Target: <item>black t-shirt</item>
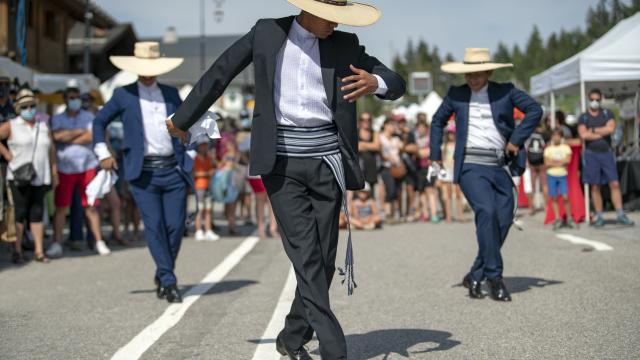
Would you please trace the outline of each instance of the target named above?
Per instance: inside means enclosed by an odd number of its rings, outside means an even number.
[[[608,121],[614,118],[613,113],[605,108],[596,116],[592,116],[589,112],[582,114],[579,120],[579,123],[586,126],[589,131],[593,128],[600,128],[605,126]],[[610,134],[597,140],[589,140],[585,141],[585,149],[596,152],[607,152],[612,150],[611,144],[612,140]]]

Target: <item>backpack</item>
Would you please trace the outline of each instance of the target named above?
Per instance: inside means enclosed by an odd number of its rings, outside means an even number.
[[[544,163],[544,149],[546,145],[546,141],[541,133],[533,133],[529,139],[527,143],[526,149],[527,155],[528,160],[531,165],[540,165]]]
[[[238,190],[235,185],[233,181],[234,171],[227,169],[216,171],[216,172],[210,184],[210,192],[212,199],[216,202],[227,204],[235,202],[239,194]]]

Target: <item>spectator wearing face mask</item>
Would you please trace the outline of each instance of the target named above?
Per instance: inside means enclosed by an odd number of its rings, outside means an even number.
[[[54,116],[51,121],[53,136],[56,146],[56,153],[60,183],[55,192],[54,240],[46,254],[51,257],[59,257],[64,252],[61,245],[62,233],[65,223],[67,210],[71,204],[73,193],[77,190],[79,194],[91,232],[95,240],[95,249],[101,255],[109,255],[110,251],[106,244],[102,239],[100,227],[100,218],[95,206],[89,205],[85,191],[87,186],[95,176],[98,165],[98,161],[92,150],[92,127],[94,115],[88,111],[82,110],[82,102],[79,89],[70,85],[65,92],[66,111]]]
[[[623,211],[621,190],[616,165],[616,160],[612,145],[612,136],[616,126],[613,113],[609,110],[601,108],[602,94],[600,90],[594,89],[589,92],[589,110],[580,116],[578,129],[579,135],[585,143],[583,174],[583,181],[591,186],[592,199],[596,214],[596,218],[592,225],[596,227],[604,227],[603,210],[603,203],[600,188],[604,185],[609,185],[611,192],[611,198],[617,214],[617,223],[624,225],[631,226],[635,223],[628,218]]]
[[[44,229],[43,225],[44,207],[44,197],[48,186],[55,188],[58,182],[57,178],[55,158],[52,148],[52,141],[50,132],[46,122],[36,121],[37,109],[37,100],[33,92],[27,89],[23,89],[18,94],[16,102],[16,110],[20,112],[18,116],[0,125],[0,140],[7,140],[12,156],[8,166],[7,179],[11,189],[11,193],[14,201],[17,239],[13,254],[12,261],[17,264],[23,263],[21,244],[25,226],[28,222],[33,237],[35,248],[34,260],[45,263],[49,261],[43,250]],[[30,163],[32,171],[23,171]]]

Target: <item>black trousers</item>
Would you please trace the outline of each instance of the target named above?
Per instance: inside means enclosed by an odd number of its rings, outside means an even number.
[[[282,157],[278,156],[274,170],[263,178],[281,233],[285,251],[292,263],[296,274],[297,286],[295,297],[280,336],[285,345],[291,349],[297,349],[311,340],[315,330],[319,341],[321,357],[325,360],[347,358],[346,343],[341,326],[330,308],[329,290],[334,274],[339,231],[339,217],[342,199],[342,193],[330,168],[322,159],[303,159]]]

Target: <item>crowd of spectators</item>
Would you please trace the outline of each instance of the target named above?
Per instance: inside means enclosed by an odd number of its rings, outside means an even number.
[[[12,241],[12,261],[17,264],[25,263],[24,249],[33,250],[33,260],[45,263],[70,251],[89,249],[100,255],[109,255],[113,246],[129,247],[142,238],[140,216],[126,182],[119,179],[112,191],[100,201],[89,203],[85,190],[100,167],[92,148],[92,124],[97,108],[90,94],[82,94],[77,86],[70,85],[64,93],[64,107],[51,115],[38,112],[38,97],[29,89],[16,90],[7,78],[0,78],[0,199],[4,210],[0,211],[3,241]],[[354,230],[376,230],[388,225],[410,222],[438,223],[465,222],[468,208],[459,186],[453,182],[453,174],[456,125],[452,120],[446,128],[442,167],[437,176],[430,176],[430,125],[426,114],[420,112],[414,120],[388,113],[378,130],[370,113],[362,112],[358,121],[360,159],[366,184],[365,188],[348,195],[350,218],[343,213],[339,221],[344,229],[349,222]],[[548,116],[526,143],[528,169],[523,182],[532,215],[547,203],[555,214],[568,213],[554,222],[554,228],[575,226],[569,202],[572,172],[580,171],[591,188],[595,212],[594,226],[603,226],[603,202],[600,192],[603,185],[609,185],[618,223],[633,225],[623,212],[611,140],[615,128],[612,113],[599,108],[602,94],[595,90],[590,93],[590,109],[574,124],[567,124],[563,112],[555,113],[555,127]],[[251,121],[247,112],[241,112],[240,119],[222,118],[219,124],[221,137],[218,141],[202,140],[190,152],[194,160],[193,174],[195,190],[191,197],[196,209],[194,227],[189,230],[197,241],[217,241],[221,235],[232,236],[239,234],[238,226],[256,226],[259,238],[278,238],[278,229],[262,179],[248,175]],[[108,148],[121,165],[124,149],[122,124],[116,121],[108,127]],[[586,147],[582,167],[570,166],[573,151],[580,151],[584,141]],[[543,206],[536,199],[536,192],[544,199]],[[119,166],[119,177],[123,179],[123,166]],[[217,225],[224,219],[224,226]]]

